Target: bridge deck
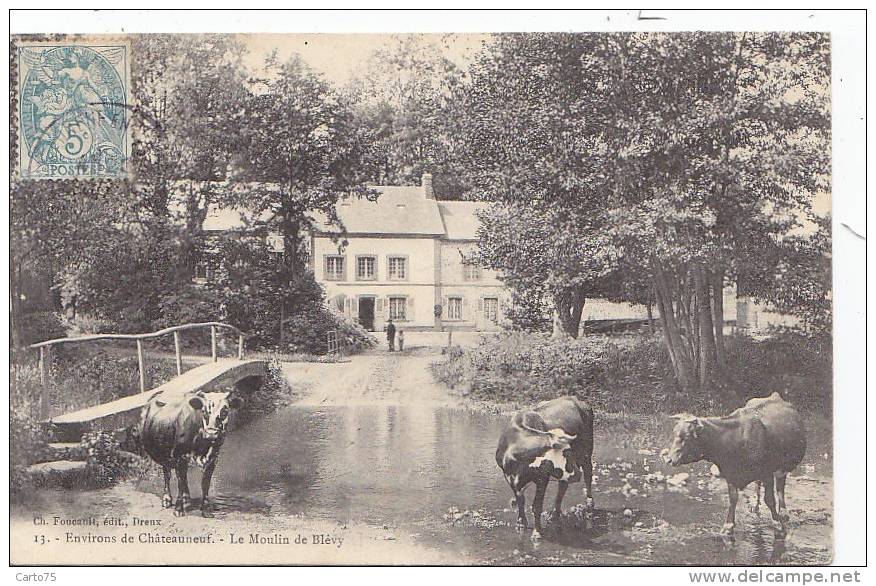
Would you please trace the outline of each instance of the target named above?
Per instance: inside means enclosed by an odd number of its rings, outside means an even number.
[[[267,363],[263,360],[246,360],[224,359],[196,367],[151,390],[99,405],[79,410],[52,418],[50,422],[62,426],[75,426],[128,414],[133,411],[137,411],[157,392],[177,394],[191,393],[201,390],[207,391],[227,387],[244,378],[252,376],[263,376],[267,374]]]

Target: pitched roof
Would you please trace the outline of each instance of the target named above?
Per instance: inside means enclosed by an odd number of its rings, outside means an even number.
[[[422,186],[371,186],[380,193],[376,201],[353,197],[341,199],[336,208],[339,216],[348,234],[367,234],[413,236],[441,236],[453,240],[476,240],[479,223],[476,212],[486,207],[488,203],[467,201],[438,201],[426,197]],[[239,229],[256,220],[265,222],[273,215],[268,211],[259,214],[240,208],[225,208],[211,206],[204,223],[203,229],[212,233]],[[326,233],[340,233],[340,228],[330,224],[324,214],[314,213],[313,218],[317,230]]]
[[[446,238],[454,240],[477,240],[477,232],[480,222],[476,214],[477,211],[485,209],[488,204],[483,202],[465,201],[441,201],[437,203],[444,223]]]
[[[425,198],[422,186],[373,186],[380,194],[376,202],[361,198],[343,198],[336,207],[340,219],[348,234],[392,234],[434,236],[444,235],[445,230],[437,200]],[[314,217],[317,229],[322,232],[340,232],[339,227],[330,225],[321,213]]]

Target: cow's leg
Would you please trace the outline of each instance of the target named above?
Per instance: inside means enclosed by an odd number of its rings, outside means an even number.
[[[518,516],[516,525],[518,530],[525,530],[528,526],[525,509],[525,494],[523,488],[518,490],[514,490],[514,500],[516,503],[518,511]]]
[[[208,497],[212,476],[219,458],[214,457],[214,458],[209,459],[204,468],[201,485],[202,495],[201,510],[203,518],[204,517],[212,518],[213,516],[208,504]]]
[[[779,514],[786,523],[789,518],[786,507],[785,496],[785,491],[787,472],[781,471],[774,473],[775,481],[777,501],[777,508]]]
[[[178,480],[179,491],[176,505],[174,513],[175,516],[184,516],[186,508],[190,501],[190,496],[187,477],[188,460],[184,457],[180,457],[177,462],[176,469]]]
[[[583,460],[582,467],[582,471],[584,483],[585,505],[587,509],[594,509],[594,503],[592,495],[592,487],[593,469],[592,460],[590,455]]]
[[[770,475],[763,480],[764,486],[764,501],[771,513],[773,520],[779,524],[778,530],[783,534],[786,532],[786,529],[784,521],[776,509],[775,485],[773,475]]]
[[[759,509],[761,501],[761,495],[762,481],[755,481],[755,493],[756,499],[754,505],[751,507],[751,511],[755,513],[755,514],[759,514]]]
[[[551,522],[555,521],[559,523],[561,519],[562,509],[562,501],[567,490],[569,483],[566,481],[559,481],[554,507],[550,517]]]
[[[722,529],[722,534],[728,535],[732,535],[735,527],[735,516],[738,499],[738,488],[728,481],[727,484],[729,500],[729,506],[725,523]]]
[[[173,505],[173,501],[171,493],[171,467],[167,465],[162,465],[164,480],[164,492],[162,498],[162,508],[169,508]]]
[[[534,517],[535,528],[531,536],[533,540],[537,540],[541,539],[541,534],[543,529],[541,519],[543,507],[548,481],[547,479],[539,479],[536,483],[536,492],[532,506],[532,510]]]

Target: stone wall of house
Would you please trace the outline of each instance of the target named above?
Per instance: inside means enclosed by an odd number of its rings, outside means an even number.
[[[442,308],[440,327],[450,329],[489,331],[498,329],[500,324],[505,321],[504,310],[510,300],[507,290],[497,278],[494,271],[473,267],[466,262],[476,250],[477,243],[469,241],[439,241],[439,284],[436,297]]]

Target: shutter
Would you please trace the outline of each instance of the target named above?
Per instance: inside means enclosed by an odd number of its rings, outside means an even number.
[[[467,297],[463,296],[462,299],[462,305],[461,318],[465,320],[465,319],[469,319],[469,301]]]
[[[406,305],[406,319],[409,321],[414,321],[414,297],[408,297]]]
[[[478,301],[478,310],[477,310],[479,314],[483,314],[484,312],[485,305],[484,298],[479,296]]]
[[[343,300],[344,306],[343,311],[345,315],[349,317],[351,314],[351,299],[347,298]]]
[[[383,312],[384,301],[383,298],[377,297],[375,300],[375,317],[380,317]]]
[[[449,313],[449,299],[446,295],[442,299],[442,319],[446,320],[450,318]]]
[[[359,300],[357,297],[353,297],[351,301],[351,309],[353,316],[358,316],[359,312]]]

